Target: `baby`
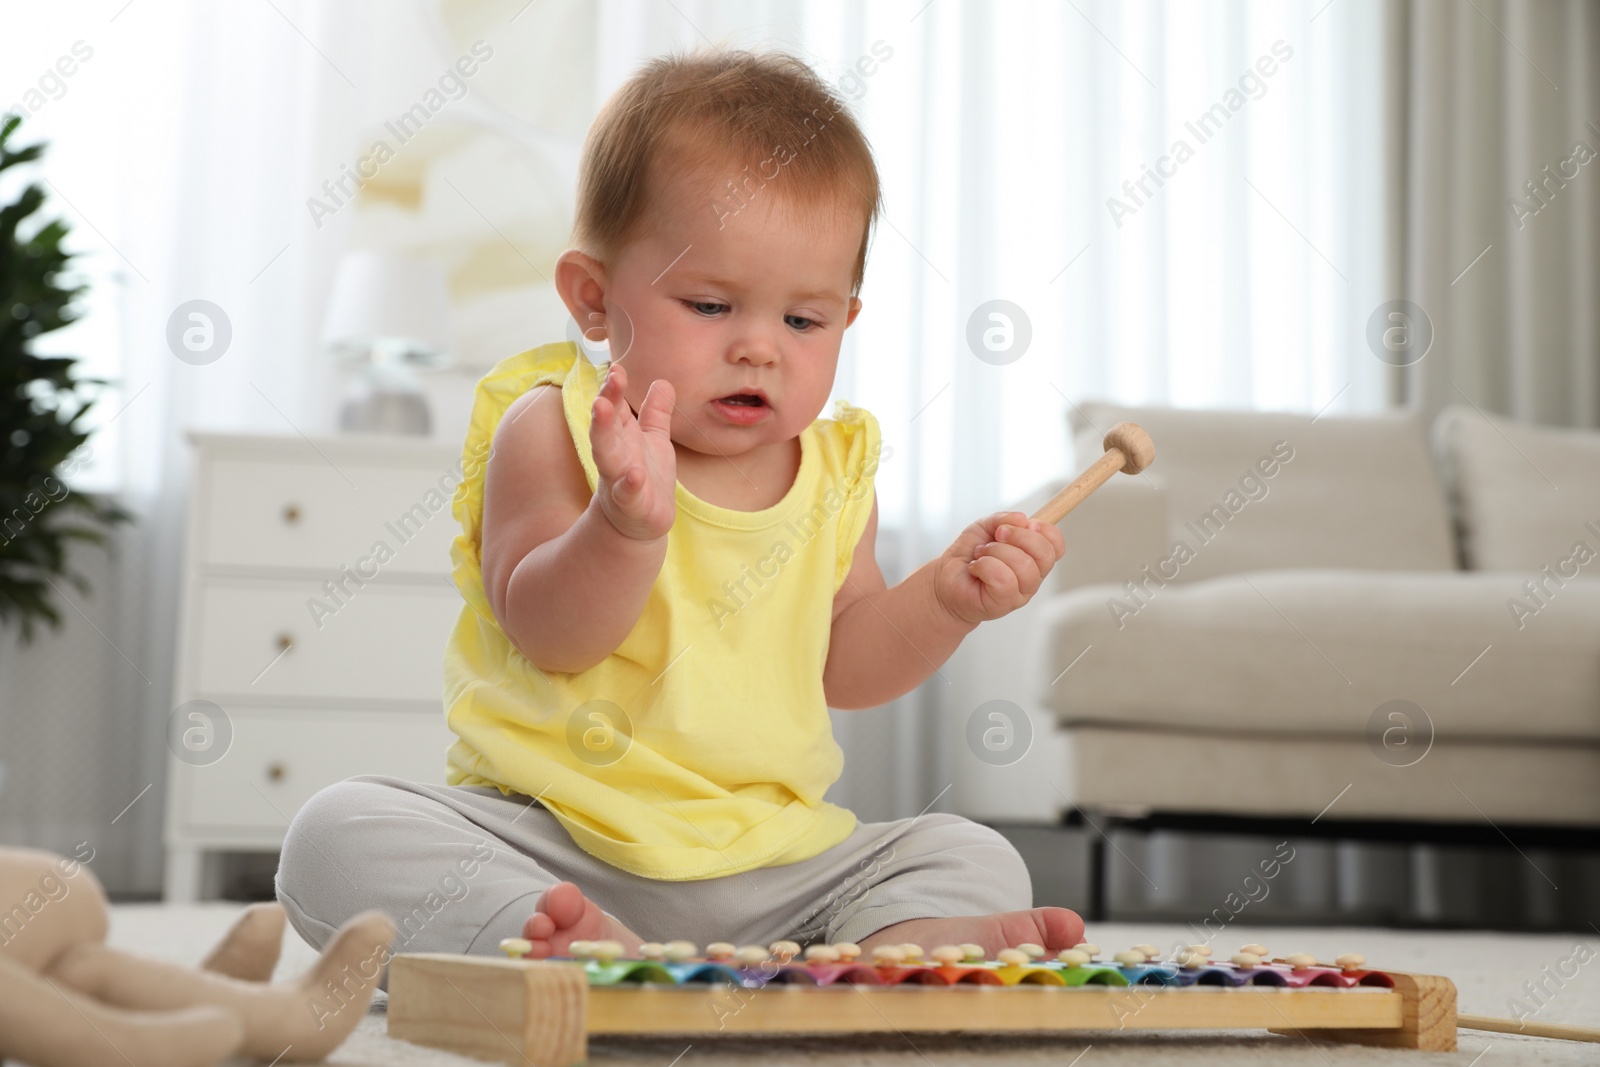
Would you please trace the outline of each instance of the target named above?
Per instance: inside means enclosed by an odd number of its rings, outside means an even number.
[[[396,919],[400,951],[494,952],[501,937],[527,937],[534,957],[564,954],[575,940],[738,942],[978,944],[989,952],[1028,941],[1056,951],[1081,941],[1082,921],[1064,908],[1033,908],[1027,867],[1000,833],[943,813],[868,825],[822,797],[843,769],[827,710],[877,707],[926,680],[976,626],[1025,606],[1065,547],[1059,529],[1011,511],[977,520],[946,551],[891,589],[874,561],[879,426],[871,414],[840,400],[831,419],[818,418],[833,386],[843,333],[858,315],[868,241],[881,204],[870,146],[842,103],[803,62],[781,54],[714,53],[654,60],[607,101],[583,148],[573,246],[558,259],[555,285],[587,340],[609,343],[610,362],[596,366],[572,342],[550,344],[502,361],[478,385],[455,513],[464,527],[452,553],[465,604],[445,657],[447,719],[454,733],[446,787],[365,775],[322,791],[297,816],[285,841],[277,892],[298,930],[317,945],[352,913],[374,907]]]

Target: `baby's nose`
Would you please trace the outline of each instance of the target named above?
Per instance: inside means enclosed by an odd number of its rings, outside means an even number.
[[[780,353],[774,340],[758,333],[744,335],[734,340],[730,347],[730,356],[736,361],[749,363],[753,365],[766,365],[776,362]]]

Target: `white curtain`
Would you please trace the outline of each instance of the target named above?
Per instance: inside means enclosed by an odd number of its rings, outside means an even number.
[[[382,98],[384,64],[435,68],[435,59],[405,45],[422,12],[381,13],[378,5],[275,0],[273,4],[219,5],[196,0],[17,7],[7,13],[0,109],[18,101],[28,110],[18,141],[49,140],[44,163],[48,213],[66,218],[91,287],[82,323],[45,338],[41,350],[84,356],[83,372],[117,380],[98,404],[102,428],[91,441],[93,456],[77,489],[115,492],[138,520],[118,531],[109,561],[93,547],[76,553],[95,589],[87,598],[66,587],[63,630],[21,648],[8,633],[0,650],[0,759],[8,769],[0,804],[0,840],[69,852],[81,840],[95,848],[95,872],[113,890],[150,893],[160,888],[166,718],[171,709],[178,580],[191,456],[186,434],[197,429],[295,435],[329,432],[336,384],[315,343],[325,296],[339,252],[349,243],[347,213],[316,229],[304,202],[352,151],[362,120]],[[217,304],[231,323],[232,343],[217,361],[200,366],[177,359],[167,343],[168,320],[180,305],[198,298]],[[79,55],[90,52],[69,78],[47,78],[62,55]]]
[[[1546,0],[1538,3],[1480,0],[1472,5],[1420,0],[1389,10],[1390,70],[1406,136],[1391,160],[1390,186],[1403,201],[1406,222],[1395,248],[1402,293],[1426,311],[1434,332],[1434,352],[1406,371],[1407,398],[1431,410],[1464,403],[1526,421],[1561,426],[1600,427],[1600,67],[1600,9],[1581,0]]]
[[[348,210],[316,228],[304,201],[357,153],[370,122],[398,110],[475,36],[505,57],[463,113],[508,130],[571,180],[571,153],[596,105],[650,54],[715,44],[792,49],[850,98],[876,150],[887,203],[834,393],[876,413],[892,452],[879,469],[880,561],[893,582],[941,550],[963,525],[1072,470],[1064,416],[1081,399],[1328,411],[1372,410],[1392,400],[1399,378],[1366,347],[1367,317],[1396,287],[1400,198],[1390,177],[1397,136],[1385,120],[1395,66],[1392,17],[1367,3],[1054,3],[631,0],[388,4],[293,0],[239,6],[185,0],[113,1],[12,13],[0,94],[12,101],[80,37],[96,54],[26,128],[51,138],[52,202],[99,261],[92,321],[58,341],[122,383],[106,403],[92,488],[116,488],[140,514],[81,620],[10,659],[4,693],[10,783],[0,801],[3,834],[63,847],[93,831],[123,863],[119,887],[153,889],[158,879],[164,719],[169,710],[177,570],[192,428],[311,434],[330,431],[338,383],[315,339],[336,258],[351,244],[384,245],[393,233],[356,230]],[[962,748],[938,676],[884,710],[835,715],[848,767],[833,795],[868,819],[911,815],[940,800]],[[224,307],[235,334],[228,356],[204,367],[177,361],[163,339],[172,310],[197,297]],[[461,432],[470,375],[436,382],[435,413],[442,437]],[[547,263],[558,249],[512,230],[510,270]],[[503,344],[550,341],[542,324]],[[148,784],[153,787],[109,830],[109,818]],[[484,228],[486,219],[462,209],[460,227]],[[51,767],[30,766],[29,753],[48,750]],[[556,208],[540,233],[565,230]]]
[[[1030,5],[933,3],[908,20],[902,6],[857,8],[857,48],[882,37],[896,48],[859,103],[887,180],[888,216],[875,242],[860,318],[840,382],[878,413],[895,455],[879,470],[883,519],[902,533],[899,562],[905,572],[944,548],[962,526],[1074,470],[1064,416],[1081,399],[1318,411],[1369,409],[1386,403],[1386,371],[1361,340],[1368,311],[1380,300],[1384,246],[1376,12],[1366,5],[1049,3]],[[894,710],[892,814],[915,814],[962,776],[967,707],[951,707],[943,670]],[[988,301],[1014,304],[989,325],[1032,333],[1027,350],[1009,363],[976,351]]]

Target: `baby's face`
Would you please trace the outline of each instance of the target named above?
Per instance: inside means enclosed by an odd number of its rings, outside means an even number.
[[[849,290],[865,223],[864,213],[844,205],[800,209],[782,195],[783,172],[757,192],[755,182],[743,207],[726,197],[713,201],[718,184],[739,174],[730,166],[725,175],[712,168],[659,198],[650,234],[631,243],[610,265],[605,300],[611,353],[628,371],[627,400],[637,412],[653,380],[667,378],[676,390],[671,437],[681,446],[711,455],[732,455],[795,438],[819,416],[832,389],[843,333],[861,307]],[[757,390],[764,395],[759,403],[726,399]]]

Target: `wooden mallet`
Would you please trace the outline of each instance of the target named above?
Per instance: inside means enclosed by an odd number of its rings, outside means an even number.
[[[1119,470],[1128,474],[1138,474],[1154,461],[1154,446],[1148,434],[1139,425],[1123,421],[1113,426],[1103,439],[1104,454],[1033,514],[1032,519],[1055,524]]]

